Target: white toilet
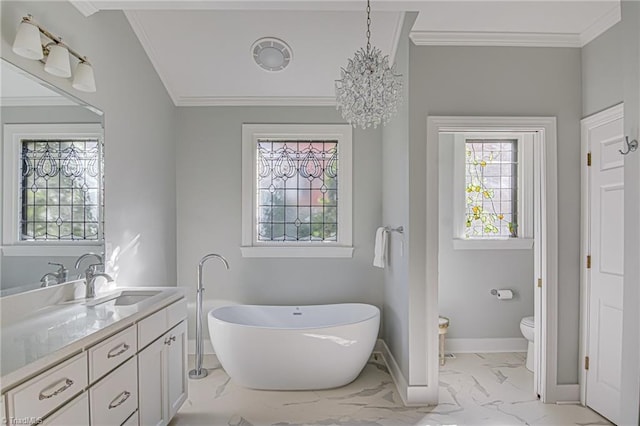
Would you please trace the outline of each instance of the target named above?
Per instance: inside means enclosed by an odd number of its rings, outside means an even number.
[[[533,372],[534,362],[534,316],[523,317],[520,323],[520,328],[523,335],[528,341],[528,345],[526,361],[526,367],[528,370]]]

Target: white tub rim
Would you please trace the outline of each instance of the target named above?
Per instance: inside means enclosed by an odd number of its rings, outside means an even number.
[[[306,305],[302,304],[296,305],[276,305],[240,304],[226,305],[211,309],[207,314],[207,319],[212,318],[218,322],[244,328],[271,330],[293,331],[298,330],[323,330],[359,324],[381,317],[381,310],[376,305],[358,302],[348,303],[340,303],[318,304]],[[215,316],[216,311],[233,308],[238,308],[242,309],[243,307],[252,308],[309,308],[318,307],[347,306],[345,305],[359,306],[371,309],[371,313],[360,319],[353,321],[328,324],[316,324],[312,326],[305,327],[297,326],[270,326],[251,324],[244,324],[237,322],[229,321]]]

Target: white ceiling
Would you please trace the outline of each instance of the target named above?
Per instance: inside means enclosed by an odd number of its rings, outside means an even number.
[[[357,49],[365,44],[365,0],[146,0],[142,1],[70,0],[86,16],[101,10],[123,9],[175,104],[179,106],[202,105],[334,105],[334,80],[338,78],[340,70]],[[411,32],[411,40],[418,45],[529,46],[582,47],[620,20],[620,0],[513,0],[493,1],[372,0],[372,43],[393,58],[405,12],[418,11],[418,16]],[[293,59],[288,68],[280,72],[267,72],[254,64],[250,51],[253,42],[262,37],[277,37],[288,43],[293,51]]]
[[[354,12],[300,11],[178,11],[148,10],[126,12],[127,17],[176,105],[207,105],[237,103],[267,104],[272,103],[303,102],[313,104],[332,104],[334,96],[334,80],[340,77],[340,69],[358,48],[365,44],[366,23],[363,13]],[[268,72],[258,66],[253,60],[251,49],[254,42],[263,37],[275,37],[283,40],[293,49],[292,61],[284,71]],[[397,44],[396,39],[402,24],[402,12],[378,12],[372,15],[372,43],[387,54],[392,54]]]

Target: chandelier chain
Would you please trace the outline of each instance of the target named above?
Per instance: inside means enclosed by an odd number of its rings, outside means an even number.
[[[367,38],[367,52],[370,52],[371,48],[370,38],[371,36],[370,28],[371,24],[370,11],[370,0],[367,0],[367,30],[366,34]]]

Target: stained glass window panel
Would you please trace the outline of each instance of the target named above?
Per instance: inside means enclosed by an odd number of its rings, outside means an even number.
[[[283,241],[323,241],[334,242],[338,241],[337,211],[338,207],[338,142],[334,140],[293,141],[288,140],[257,140],[257,172],[258,204],[257,209],[258,241],[270,242]]]
[[[517,140],[501,140],[467,139],[465,145],[465,238],[514,238],[518,237],[517,210],[517,199],[518,195],[517,180],[518,163]]]
[[[70,240],[99,240],[101,193],[101,146],[99,140],[77,140],[21,140],[21,217],[20,222],[21,240],[25,241]]]

